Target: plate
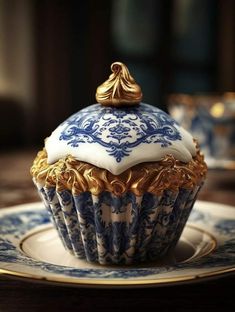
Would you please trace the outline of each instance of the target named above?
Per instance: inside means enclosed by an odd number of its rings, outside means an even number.
[[[112,287],[116,288],[172,285],[182,283],[198,281],[212,277],[219,277],[235,271],[235,207],[209,202],[197,201],[175,250],[161,261],[132,266],[105,266],[90,264],[85,261],[76,259],[65,251],[51,223],[48,215],[42,203],[35,203],[17,206],[0,210],[0,273],[6,275],[47,283],[55,283],[61,285],[67,285],[89,287]]]

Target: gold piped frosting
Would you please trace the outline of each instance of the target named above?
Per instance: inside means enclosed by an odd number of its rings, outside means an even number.
[[[31,173],[36,183],[46,187],[56,187],[57,191],[69,190],[74,194],[79,194],[83,192],[88,191],[95,195],[99,195],[102,191],[107,191],[111,192],[117,196],[120,196],[126,192],[131,191],[136,195],[140,196],[147,192],[158,195],[161,195],[164,190],[170,190],[177,192],[179,188],[192,189],[196,186],[200,186],[205,180],[207,169],[203,156],[198,149],[195,157],[187,164],[175,159],[172,155],[166,155],[161,161],[153,162],[148,162],[136,165],[128,169],[121,174],[116,176],[106,170],[87,163],[76,160],[73,156],[68,156],[51,165],[47,164],[47,154],[45,149],[38,153],[31,168]]]
[[[122,62],[116,62],[111,65],[111,69],[112,73],[109,77],[109,79],[99,86],[96,91],[96,98],[97,102],[105,106],[116,106],[116,107],[124,105],[135,105],[141,102],[142,98],[142,92],[140,86],[136,83],[134,79],[130,74],[128,69]]]

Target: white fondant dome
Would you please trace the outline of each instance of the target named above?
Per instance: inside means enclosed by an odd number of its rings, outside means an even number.
[[[106,107],[99,104],[92,105],[74,114],[61,124],[51,135],[46,141],[45,145],[48,156],[48,163],[51,164],[64,157],[71,155],[78,160],[86,162],[107,170],[116,175],[139,163],[159,160],[167,154],[171,154],[177,159],[183,162],[189,162],[196,153],[196,148],[192,136],[175,122],[169,115],[157,108],[148,104],[140,103],[139,105],[131,107]]]

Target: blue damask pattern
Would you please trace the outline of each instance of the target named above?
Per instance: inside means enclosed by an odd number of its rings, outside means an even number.
[[[61,126],[63,127],[59,139],[63,141],[67,141],[67,144],[73,147],[81,146],[84,143],[97,143],[106,148],[107,153],[115,158],[117,162],[121,162],[124,157],[129,156],[133,149],[143,143],[150,144],[160,144],[162,148],[170,146],[173,141],[182,139],[180,134],[176,127],[176,122],[168,115],[159,109],[149,105],[141,103],[141,105],[130,108],[118,108],[104,107],[99,104],[95,104],[78,112],[66,120]]]
[[[47,212],[43,208],[32,211],[26,208],[25,211],[19,211],[14,213],[10,213],[0,218],[0,263],[8,263],[19,264],[22,266],[37,268],[46,273],[50,273],[62,275],[70,277],[85,278],[98,278],[113,279],[120,278],[125,279],[139,277],[145,277],[169,272],[173,271],[175,272],[190,268],[196,269],[209,268],[216,268],[235,265],[235,239],[230,225],[226,230],[226,224],[230,223],[231,220],[223,220],[215,223],[215,229],[219,228],[223,228],[227,235],[224,243],[217,248],[214,252],[193,262],[172,264],[168,266],[136,267],[122,267],[116,268],[112,266],[103,268],[97,268],[93,269],[89,268],[80,269],[76,268],[57,265],[35,260],[28,257],[18,249],[18,244],[15,240],[16,237],[20,238],[29,231],[29,230],[41,225],[48,224],[49,220]],[[198,217],[202,215],[202,212],[194,211],[194,216],[198,221]],[[200,221],[207,220],[208,214],[206,214]],[[209,215],[210,219],[213,219],[213,216]]]
[[[15,236],[17,238],[19,237],[27,231],[28,231],[35,227],[36,225],[49,222],[49,217],[45,210],[43,210],[36,214],[32,211],[27,211],[23,213],[24,218],[23,219],[19,218],[19,214],[12,215],[11,218],[8,217],[0,219],[0,235],[7,235],[11,234]]]
[[[128,192],[121,196],[116,196],[111,193],[106,191],[97,196],[92,195],[90,192],[84,192],[79,195],[74,195],[69,191],[58,191],[46,188],[39,188],[60,237],[66,249],[79,258],[84,258],[90,262],[98,262],[102,264],[124,264],[137,263],[149,260],[155,260],[165,255],[177,242],[181,234],[193,206],[199,187],[197,187],[193,190],[180,189],[178,193],[167,190],[160,197],[146,192],[142,197],[136,197],[133,192]]]
[[[229,233],[234,235],[235,237],[235,220],[231,220],[223,219],[220,223],[216,225],[216,229],[223,235],[225,235]]]

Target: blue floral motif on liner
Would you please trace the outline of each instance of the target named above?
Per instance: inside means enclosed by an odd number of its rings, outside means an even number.
[[[230,232],[231,229],[227,231],[228,236],[224,244],[220,246],[211,254],[189,263],[180,263],[172,265],[160,267],[124,267],[116,268],[112,266],[104,268],[97,268],[93,269],[89,268],[80,269],[76,268],[57,265],[35,260],[26,256],[25,254],[19,251],[16,243],[11,240],[10,236],[19,237],[25,234],[28,230],[44,224],[47,224],[49,221],[46,210],[42,209],[32,212],[27,211],[27,210],[14,213],[10,213],[0,218],[1,223],[0,242],[0,262],[9,263],[17,263],[22,265],[40,269],[45,272],[79,278],[100,278],[111,279],[120,278],[125,279],[138,277],[144,277],[190,268],[202,268],[221,267],[234,265],[235,261],[235,240]],[[14,233],[11,229],[17,223],[18,226],[16,227]],[[226,224],[224,219],[222,228]],[[8,226],[11,227],[8,233]],[[220,225],[219,221],[216,225]]]
[[[129,156],[133,149],[143,143],[150,144],[155,143],[160,144],[162,148],[170,146],[174,141],[182,139],[180,133],[176,127],[177,123],[168,115],[159,109],[149,105],[141,103],[139,106],[131,108],[116,108],[104,107],[99,104],[95,104],[78,112],[70,117],[62,124],[63,130],[60,135],[59,139],[67,142],[67,144],[73,147],[81,146],[84,143],[97,143],[106,148],[107,153],[115,158],[117,162],[121,162],[124,157]]]
[[[97,196],[92,196],[91,192],[84,192],[79,195],[73,195],[67,190],[54,192],[50,189],[44,188],[39,188],[39,192],[43,195],[46,206],[58,231],[60,237],[66,249],[79,258],[86,259],[90,262],[98,262],[102,264],[129,264],[158,259],[166,254],[171,247],[175,246],[181,234],[193,206],[198,191],[201,187],[196,187],[192,190],[180,189],[178,193],[167,190],[160,197],[146,192],[142,197],[137,197],[131,192],[118,196],[106,191]]]

